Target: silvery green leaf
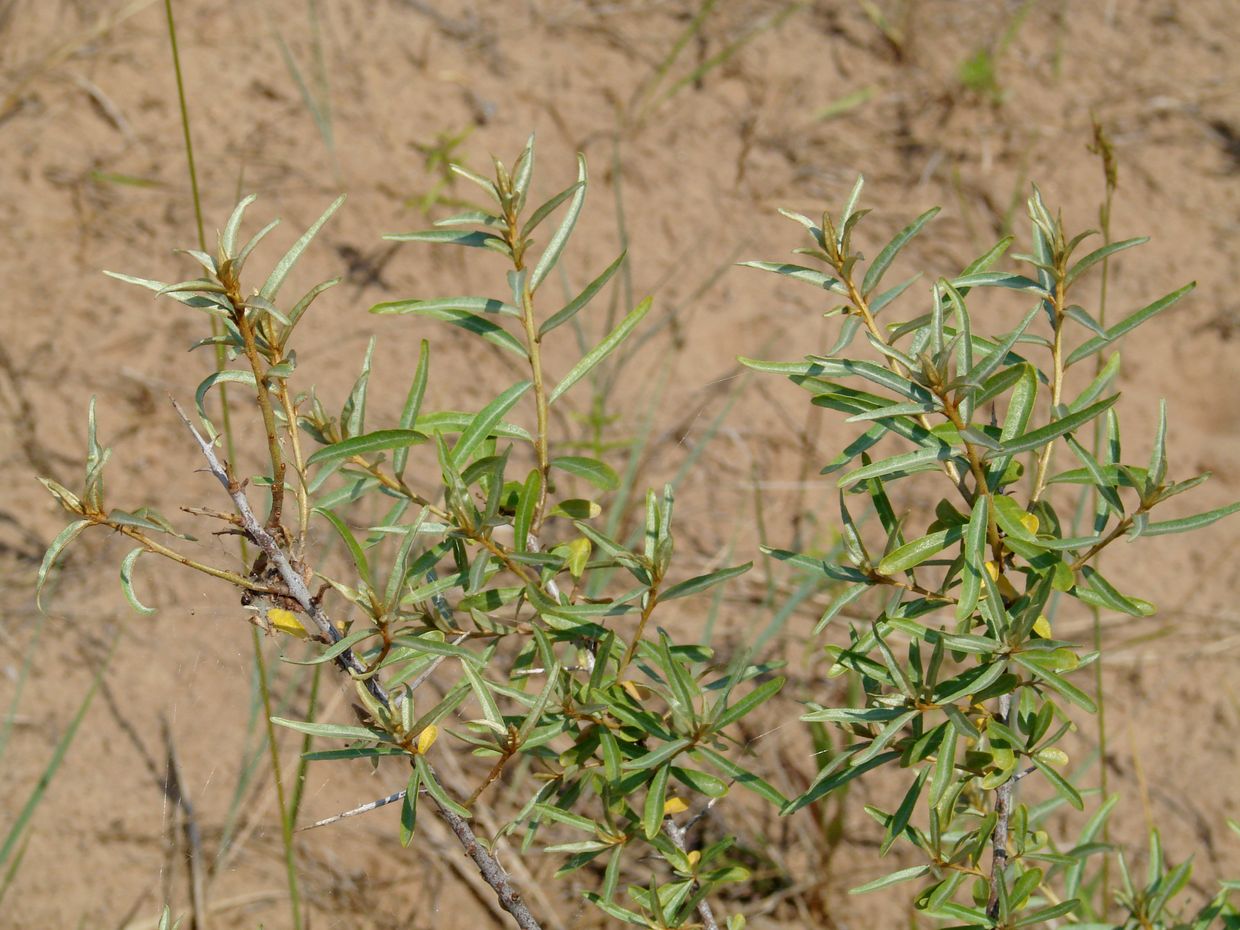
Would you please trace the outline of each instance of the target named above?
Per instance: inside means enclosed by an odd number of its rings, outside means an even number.
[[[1120,366],[1121,356],[1117,351],[1108,358],[1088,387],[1075,399],[1069,405],[1069,409],[1074,411],[1081,409],[1094,401],[1107,389],[1118,373]]]
[[[140,547],[131,551],[121,563],[120,574],[123,593],[133,608],[140,613],[148,616],[156,612],[154,608],[147,607],[140,602],[133,588],[133,571],[136,561],[146,550]]]
[[[1005,456],[1037,449],[1054,439],[1091,421],[1111,407],[1118,399],[1120,395],[1116,394],[1111,397],[1074,412],[1070,412],[1047,425],[1026,433],[1018,438],[1002,443],[1000,453]]]
[[[428,378],[429,364],[429,343],[424,339],[420,342],[418,362],[401,414],[399,425],[401,429],[410,429],[417,419],[423,399]],[[393,472],[399,478],[403,477],[408,457],[408,446],[397,450],[393,457]]]
[[[471,226],[504,227],[506,222],[500,217],[480,210],[472,210],[434,221],[435,227]]]
[[[549,318],[539,327],[539,334],[540,338],[574,317],[580,310],[584,308],[622,265],[627,256],[627,250],[621,253],[599,276],[589,283],[581,293]]]
[[[935,448],[924,448],[890,457],[854,470],[841,477],[837,483],[840,488],[849,487],[864,479],[910,473],[934,468],[938,462],[947,460],[950,456],[946,446]]]
[[[500,199],[498,191],[494,182],[459,163],[451,163],[448,167],[452,173],[477,185],[481,188],[498,203]]]
[[[366,455],[379,451],[407,449],[412,445],[424,442],[430,437],[425,433],[408,429],[385,429],[354,436],[318,450],[305,461],[307,466],[325,463],[333,463],[359,455]]]
[[[314,237],[345,200],[345,195],[340,195],[306,231],[279,261],[260,290],[259,295],[267,301],[273,301],[290,271]]]
[[[981,590],[984,567],[989,515],[989,496],[980,494],[974,502],[965,536],[964,551],[964,567],[962,573],[962,582],[956,612],[957,619],[964,619],[972,615],[976,608]]]
[[[1087,270],[1095,264],[1118,252],[1149,241],[1148,237],[1138,237],[1111,243],[1103,246],[1090,253],[1075,263],[1065,276],[1064,283],[1065,289],[1070,288],[1075,281]]]
[[[846,286],[837,279],[810,268],[804,266],[788,263],[757,261],[745,261],[737,264],[744,267],[749,267],[774,273],[807,283],[819,288],[833,292],[846,297],[848,293]]]
[[[504,315],[520,318],[521,312],[517,307],[493,298],[463,296],[439,298],[427,300],[409,299],[379,303],[371,308],[370,312],[378,314],[396,314],[411,313],[443,318],[437,312],[448,311],[459,311],[477,314]]]
[[[890,576],[910,569],[933,557],[960,539],[964,533],[959,526],[934,532],[913,540],[900,546],[883,557],[876,568],[878,574]]]
[[[940,207],[934,207],[924,213],[902,230],[887,244],[870,264],[864,277],[861,288],[862,294],[867,297],[872,293],[900,250],[940,211]]]
[[[1142,534],[1144,536],[1154,536],[1185,532],[1201,528],[1209,525],[1240,510],[1240,502],[1235,502],[1210,511],[1174,520],[1151,522],[1147,524]]]
[[[529,381],[523,381],[509,388],[477,414],[465,428],[452,450],[450,459],[453,465],[458,469],[464,466],[473,452],[488,436],[492,435],[504,416],[533,384]]]
[[[621,344],[648,313],[652,305],[652,298],[648,297],[640,302],[609,334],[592,349],[563,377],[550,394],[547,403],[550,405],[587,374]]]
[[[476,414],[460,411],[439,411],[432,413],[418,416],[413,427],[418,431],[431,435],[436,432],[449,433],[462,433],[473,421]],[[491,435],[501,438],[521,440],[532,443],[534,438],[528,431],[517,425],[505,422],[494,424]]]
[[[535,134],[531,133],[521,153],[514,164],[512,180],[512,190],[517,195],[516,210],[518,214],[523,211],[527,198],[535,164]]]
[[[37,573],[35,594],[36,606],[42,609],[41,596],[49,572],[64,549],[87,527],[91,525],[91,521],[82,519],[72,522],[60,532],[49,546],[40,565]]]
[[[931,869],[929,865],[923,865],[902,869],[858,886],[849,889],[848,894],[864,894],[887,886],[921,877],[930,873]]]
[[[579,456],[560,456],[549,460],[549,466],[583,478],[603,490],[615,490],[619,485],[619,477],[613,468],[605,463],[596,459]]]
[[[376,337],[371,336],[364,357],[361,371],[342,409],[340,420],[341,430],[345,437],[353,437],[363,433],[365,420],[369,380]]]
[[[1071,353],[1064,362],[1066,368],[1094,353],[1106,345],[1110,344],[1157,314],[1171,306],[1196,287],[1196,281],[1190,283],[1170,293],[1139,310],[1107,329],[1105,336],[1096,336],[1088,340]]]
[[[369,309],[372,314],[397,314],[414,313],[438,319],[479,335],[486,340],[523,358],[527,358],[526,347],[499,324],[478,314],[457,307],[433,306],[436,302],[401,300],[376,304]]]
[[[585,158],[579,154],[577,187],[572,194],[572,198],[564,218],[540,256],[531,275],[530,284],[530,292],[535,292],[558,261],[572,233],[584,202],[587,186],[587,174]],[[522,235],[526,235],[536,222],[532,218],[529,225]]]
[[[257,199],[257,195],[251,194],[245,197],[236,205],[219,237],[220,249],[223,255],[228,258],[234,257],[235,240],[246,209]]]
[[[195,401],[198,414],[204,421],[208,421],[204,406],[205,397],[209,390],[217,384],[224,383],[239,383],[254,388],[258,387],[252,371],[226,369],[213,372],[200,382],[195,392]]]
[[[1048,294],[1039,283],[1021,275],[1011,273],[987,272],[966,273],[950,280],[951,285],[961,291],[966,291],[975,287],[996,287],[1033,293],[1043,298]]]
[[[240,276],[246,261],[260,242],[279,224],[281,220],[275,219],[262,228],[250,238],[237,255],[233,257],[232,271],[235,276]]]
[[[399,242],[413,241],[437,244],[450,244],[478,248],[488,248],[490,243],[495,242],[506,246],[502,237],[493,233],[476,231],[437,230],[439,229],[396,234],[387,234],[382,237],[386,240]]]

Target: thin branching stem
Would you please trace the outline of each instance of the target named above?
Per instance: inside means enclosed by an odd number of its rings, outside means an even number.
[[[663,823],[664,829],[675,846],[683,853],[688,853],[686,833],[671,817],[665,817]],[[704,898],[697,903],[698,916],[701,917],[704,930],[718,930],[718,924],[708,900]],[[698,890],[698,884],[695,879],[693,883],[693,891]]]
[[[264,425],[272,470],[271,507],[267,522],[267,528],[278,528],[281,523],[286,469],[280,442],[266,369],[259,351],[252,321],[236,295],[230,295],[235,309],[234,321],[243,338],[245,353],[257,384],[257,398]]]
[[[222,484],[232,500],[250,538],[266,555],[288,589],[288,593],[309,617],[325,639],[332,644],[342,637],[309,590],[303,577],[292,565],[290,559],[273,536],[255,517],[241,485],[233,479],[216,455],[210,443],[204,439],[175,401],[177,412],[193,436],[208,463],[210,471]],[[435,802],[440,815],[454,832],[466,853],[495,892],[502,907],[513,916],[521,930],[540,930],[540,926],[514,887],[508,874],[480,842],[467,821],[449,808]],[[390,696],[375,675],[370,675],[351,648],[345,648],[335,659],[336,664],[354,680],[362,679],[366,689],[379,703],[390,710],[393,706]]]

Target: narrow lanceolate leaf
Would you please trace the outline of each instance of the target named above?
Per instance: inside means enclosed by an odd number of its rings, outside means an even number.
[[[471,332],[490,342],[523,358],[527,357],[526,349],[515,337],[495,321],[458,307],[440,306],[426,306],[435,302],[401,300],[376,304],[369,309],[372,314],[400,314],[413,313],[438,319]]]
[[[671,600],[696,594],[706,590],[713,586],[745,573],[752,567],[752,562],[748,562],[741,565],[723,569],[692,578],[674,585],[659,594],[659,601]]]
[[[597,345],[579,361],[573,367],[555,387],[548,398],[548,404],[552,403],[586,375],[622,343],[647,314],[652,306],[652,298],[647,297],[633,310]]]
[[[1080,794],[1073,785],[1050,765],[1039,759],[1036,754],[1029,757],[1032,762],[1047,779],[1058,793],[1074,807],[1078,810],[1083,810],[1083,800]]]
[[[1071,353],[1065,362],[1065,366],[1069,366],[1091,355],[1104,346],[1110,344],[1155,315],[1171,306],[1195,288],[1197,282],[1191,282],[1137,311],[1113,326],[1108,328],[1105,336],[1096,336],[1088,340]]]
[[[213,386],[220,383],[240,383],[256,388],[256,381],[252,371],[246,371],[226,369],[219,371],[213,372],[200,383],[195,392],[195,400],[198,413],[203,420],[208,420],[205,410],[204,403],[206,395]]]
[[[1090,253],[1074,264],[1065,277],[1064,284],[1065,288],[1070,287],[1084,272],[1097,263],[1118,252],[1149,241],[1147,237],[1138,237],[1108,244],[1101,247]]]
[[[1069,413],[1065,416],[1047,425],[1031,431],[1009,442],[1002,443],[998,454],[1005,455],[1017,454],[1039,448],[1055,438],[1072,431],[1091,421],[1115,404],[1120,395],[1116,395],[1091,405],[1081,410]]]
[[[550,460],[549,466],[564,471],[586,480],[603,490],[615,490],[619,485],[619,478],[616,472],[608,465],[596,459],[578,456],[560,456]]]
[[[1185,532],[1198,529],[1209,525],[1229,515],[1240,511],[1240,502],[1236,502],[1204,513],[1172,520],[1147,523],[1141,536],[1154,536]]]
[[[757,794],[769,802],[781,806],[788,805],[788,799],[774,787],[754,773],[744,768],[729,758],[704,746],[699,746],[692,755],[699,755],[732,779],[740,786]]]
[[[578,154],[578,187],[573,194],[564,218],[541,255],[531,275],[530,288],[531,292],[536,291],[558,260],[571,235],[583,205],[587,188],[587,173],[584,155]]]
[[[143,605],[137,597],[133,587],[133,571],[136,561],[146,550],[140,547],[131,551],[122,562],[120,572],[122,588],[124,595],[134,609],[144,615],[150,615],[156,613],[155,609]]]
[[[319,513],[331,524],[347,547],[358,571],[360,578],[368,585],[373,586],[373,579],[366,555],[357,540],[342,519],[332,511],[317,506],[313,511]]]
[[[713,723],[713,729],[719,730],[745,717],[754,709],[775,695],[783,686],[786,680],[785,676],[778,676],[761,684],[743,698],[719,714]]]
[[[417,417],[413,428],[429,435],[439,432],[447,434],[460,433],[467,429],[473,421],[476,415],[472,413],[460,411],[439,411]],[[530,442],[534,441],[532,435],[522,427],[506,422],[499,422],[492,428],[492,435],[502,438],[515,439]]]
[[[523,486],[514,517],[514,531],[515,547],[518,552],[527,552],[529,545],[529,537],[535,511],[541,497],[542,475],[538,467],[530,471]]]
[[[421,777],[421,781],[426,790],[439,805],[452,811],[458,816],[467,819],[472,818],[472,812],[454,800],[441,785],[435,776],[424,756],[420,754],[414,758],[415,766]]]
[[[1161,398],[1159,406],[1159,418],[1148,471],[1149,481],[1156,487],[1161,485],[1165,477],[1167,464],[1166,459],[1166,431],[1167,427],[1166,410],[1166,400]]]
[[[984,567],[989,515],[989,498],[985,495],[979,495],[975,502],[966,531],[964,548],[965,562],[962,573],[962,582],[955,616],[961,620],[972,615],[977,605],[982,584],[982,575]]]
[[[749,267],[779,274],[846,297],[848,293],[846,286],[837,279],[810,268],[795,264],[759,261],[746,261],[738,263],[740,266]]]
[[[470,247],[487,248],[491,242],[502,244],[504,241],[502,237],[488,232],[445,229],[430,230],[396,234],[387,234],[382,237],[390,241],[415,241],[442,244],[452,244]]]
[[[1100,606],[1138,617],[1150,616],[1153,612],[1152,606],[1138,598],[1131,598],[1121,593],[1095,569],[1091,566],[1083,566],[1081,570],[1086,587],[1082,589],[1079,585],[1073,592],[1080,599],[1095,606]]]
[[[345,194],[337,198],[297,241],[277,264],[260,290],[259,296],[268,301],[274,300],[286,277],[311,241],[322,227],[331,217],[345,200]]]
[[[416,421],[421,407],[428,379],[429,357],[429,343],[424,338],[420,344],[418,362],[399,422],[400,429],[411,429]],[[408,446],[397,449],[393,457],[393,471],[398,478],[403,476],[408,457]]]
[[[529,381],[523,381],[505,391],[478,413],[462,433],[451,453],[451,463],[458,469],[463,467],[476,447],[492,433],[503,417],[516,403],[533,384]]]
[[[358,726],[301,721],[273,716],[270,722],[296,731],[318,737],[352,740],[382,741],[386,738],[386,734]]]
[[[975,287],[995,287],[1030,292],[1042,297],[1047,296],[1046,291],[1035,281],[1023,276],[1011,273],[995,272],[974,272],[950,280],[951,285],[958,290],[965,290]]]
[[[581,182],[575,182],[543,203],[533,211],[522,230],[522,236],[526,238],[562,203],[575,193],[583,186]]]
[[[83,529],[90,525],[90,520],[76,520],[60,532],[47,549],[37,574],[36,587],[36,605],[41,609],[41,595],[49,572],[63,550]]]
[[[1030,363],[1019,365],[1020,375],[1012,391],[1003,427],[1000,436],[1001,441],[1008,442],[1023,435],[1030,419],[1037,393],[1037,384],[1036,371]]]
[[[903,472],[908,473],[933,467],[936,462],[946,460],[949,456],[947,446],[943,446],[936,448],[925,448],[901,454],[866,465],[847,473],[838,480],[839,487],[845,488],[865,479]]]
[[[538,333],[540,339],[553,330],[572,319],[575,315],[587,305],[621,266],[627,257],[627,250],[621,253],[598,277],[589,283],[581,293],[549,318],[540,327]]]
[[[930,872],[930,866],[922,865],[900,870],[873,880],[862,885],[849,889],[848,894],[864,894],[897,883],[922,877]]]
[[[961,538],[963,531],[961,527],[957,526],[929,534],[904,544],[883,557],[876,569],[879,574],[890,576],[913,567],[931,558]]]
[[[246,209],[257,199],[257,195],[251,194],[245,197],[237,204],[220,234],[219,240],[222,252],[227,257],[233,257],[234,253],[236,236]]]
[[[411,429],[385,429],[359,435],[325,447],[317,451],[306,460],[307,466],[323,463],[331,463],[357,456],[362,456],[385,450],[404,449],[427,440],[428,436],[424,433]]]
[[[868,297],[879,284],[883,276],[901,249],[939,212],[941,208],[935,207],[925,212],[897,234],[881,251],[871,263],[862,281],[862,294]]]
[[[647,795],[643,810],[642,825],[644,834],[647,839],[653,839],[660,831],[664,814],[667,784],[671,766],[664,764],[657,769],[647,788]]]
[[[831,378],[858,376],[887,388],[914,401],[930,403],[933,399],[929,391],[919,385],[881,365],[866,361],[809,356],[810,368],[806,373],[811,376],[823,376]]]
[[[427,300],[411,299],[383,302],[373,306],[369,311],[378,314],[395,314],[412,313],[433,316],[442,311],[461,311],[475,314],[504,315],[520,318],[521,312],[517,307],[494,298],[462,296],[431,299]]]

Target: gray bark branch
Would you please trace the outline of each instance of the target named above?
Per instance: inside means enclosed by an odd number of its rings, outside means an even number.
[[[224,487],[232,500],[248,537],[264,552],[271,565],[275,567],[290,593],[328,642],[335,643],[342,637],[310,592],[304,580],[275,539],[258,521],[249,505],[243,489],[220,461],[211,443],[205,440],[174,399],[173,405],[198,444],[211,472]],[[514,887],[506,871],[481,843],[466,820],[436,802],[439,815],[450,827],[468,856],[495,893],[501,905],[514,919],[521,930],[541,930],[540,926]],[[335,658],[336,664],[352,677],[365,674],[367,670],[351,649],[347,649]],[[375,675],[365,678],[365,687],[376,700],[391,709],[390,697]]]

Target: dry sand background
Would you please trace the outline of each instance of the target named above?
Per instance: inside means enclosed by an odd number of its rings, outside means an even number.
[[[1216,477],[1185,506],[1203,510],[1240,497],[1240,392],[1235,361],[1240,305],[1233,282],[1240,252],[1240,11],[1232,0],[1007,3],[955,0],[876,4],[911,11],[900,55],[855,2],[724,0],[662,86],[752,34],[729,61],[650,108],[645,122],[612,145],[621,117],[699,5],[688,0],[319,3],[335,152],[324,144],[281,55],[277,33],[309,74],[312,24],[304,2],[178,2],[177,14],[208,228],[220,225],[239,192],[259,192],[254,222],[282,216],[281,248],[342,189],[350,199],[299,267],[296,286],[348,271],[348,280],[316,306],[298,352],[326,397],[340,403],[371,334],[379,334],[375,376],[403,382],[419,337],[434,342],[432,407],[481,405],[514,375],[441,326],[364,314],[379,299],[493,289],[498,267],[408,244],[389,257],[379,235],[426,225],[411,202],[435,183],[420,145],[471,128],[457,155],[484,169],[490,152],[509,160],[537,129],[542,192],[569,181],[576,150],[592,163],[592,194],[565,268],[578,285],[617,253],[617,201],[623,201],[635,294],[654,294],[658,315],[677,315],[650,348],[674,363],[675,379],[658,412],[646,483],[669,477],[727,401],[738,353],[789,359],[829,343],[813,292],[729,264],[737,258],[779,258],[801,242],[776,206],[811,212],[839,204],[859,170],[866,174],[871,249],[918,211],[939,203],[945,210],[906,262],[950,274],[1014,224],[1024,237],[1022,199],[1034,179],[1075,229],[1095,225],[1103,173],[1088,150],[1091,111],[1112,131],[1121,170],[1113,231],[1153,239],[1114,267],[1112,318],[1196,278],[1195,295],[1125,344],[1122,409],[1129,448],[1145,454],[1159,397],[1169,397],[1176,478],[1210,468]],[[117,502],[220,504],[164,398],[189,397],[211,359],[185,353],[204,321],[99,275],[103,267],[173,281],[188,265],[169,250],[195,241],[162,3],[0,0],[0,244],[4,331],[0,344],[0,564],[3,580],[0,701],[7,705],[36,620],[30,590],[41,551],[65,522],[32,479],[35,472],[78,482],[88,395],[99,396],[101,436],[115,447],[110,488]],[[115,581],[120,545],[96,535],[72,551],[59,578],[3,772],[0,829],[16,815],[115,633],[120,633],[101,693],[35,820],[33,837],[0,927],[118,927],[188,901],[174,814],[163,794],[166,719],[209,854],[214,856],[236,779],[250,704],[249,641],[229,593],[143,561],[139,588],[161,611],[150,620],[128,613]],[[1123,836],[1139,839],[1148,816],[1162,824],[1172,857],[1196,856],[1196,890],[1240,869],[1240,844],[1222,820],[1238,813],[1240,519],[1189,536],[1119,547],[1107,569],[1163,608],[1149,621],[1105,617],[1111,781],[1122,793]],[[686,573],[754,540],[754,475],[761,475],[766,538],[786,545],[796,521],[807,543],[830,543],[832,491],[801,482],[805,442],[821,464],[847,435],[826,411],[807,427],[805,397],[777,382],[748,383],[682,491],[680,552]],[[422,852],[400,851],[392,809],[302,836],[299,847],[313,928],[493,926],[495,918],[434,853],[451,847],[427,817]],[[841,891],[874,875],[873,824],[858,810],[828,876],[805,874],[808,852],[786,854],[791,879],[744,903],[756,926],[861,925],[900,913]],[[271,799],[261,790],[245,804],[253,828],[210,885],[214,928],[289,925]],[[312,767],[305,816],[316,818],[395,789],[399,775]],[[958,67],[977,48],[992,47],[1025,6],[1029,14],[998,61],[999,100],[961,88]],[[597,926],[598,916],[574,904],[572,883],[549,883],[553,862],[528,863],[565,926]],[[758,576],[726,605],[733,631],[764,627],[772,612],[751,602]],[[783,730],[761,744],[762,758],[808,774],[803,744]],[[634,368],[617,392],[648,399],[650,366]],[[746,835],[791,828],[734,812]],[[791,669],[807,688],[822,664],[798,654]],[[400,398],[376,397],[373,423],[394,415]],[[1088,618],[1064,616],[1062,629],[1087,639]]]

